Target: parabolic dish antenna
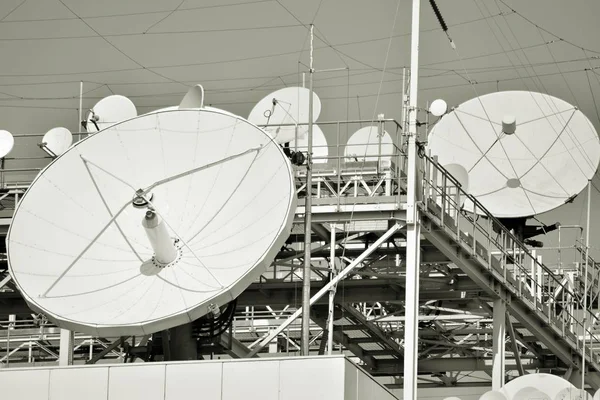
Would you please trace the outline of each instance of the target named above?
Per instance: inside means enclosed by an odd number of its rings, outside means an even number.
[[[45,134],[40,145],[40,147],[50,155],[54,157],[58,156],[65,152],[72,144],[73,140],[73,136],[71,132],[66,128],[62,127],[58,127],[52,129]]]
[[[13,135],[9,132],[5,130],[0,130],[0,158],[3,158],[11,152],[14,146],[14,139]]]
[[[248,120],[254,124],[262,127],[266,125],[291,125],[289,126],[280,126],[266,127],[265,130],[270,133],[275,140],[280,144],[290,142],[298,136],[299,139],[307,133],[308,129],[306,125],[309,121],[309,103],[310,93],[309,89],[297,87],[288,87],[276,91],[270,94],[258,102],[251,111],[249,115]],[[317,120],[321,111],[321,103],[319,97],[313,92],[313,123]],[[304,124],[297,127],[293,124]]]
[[[207,313],[210,308],[223,305],[234,299],[265,270],[288,237],[295,212],[296,198],[291,166],[280,146],[262,130],[242,118],[215,111],[187,109],[147,114],[112,126],[79,142],[55,160],[35,179],[16,209],[7,239],[7,248],[10,272],[30,307],[45,314],[61,327],[106,337],[145,334],[190,322]]]
[[[442,99],[436,99],[430,104],[429,111],[431,114],[437,117],[441,117],[442,116],[447,112],[448,108],[447,103]]]
[[[436,155],[440,164],[461,164],[469,173],[469,190],[494,216],[502,218],[526,217],[552,210],[579,193],[595,173],[600,159],[600,142],[594,127],[587,117],[575,107],[560,99],[544,94],[522,91],[508,91],[489,94],[467,101],[442,118],[430,132],[428,145],[432,155]],[[472,204],[466,204],[464,208],[473,210]],[[515,133],[502,132],[508,128]]]
[[[345,148],[345,155],[348,161],[377,161],[380,159],[387,161],[391,160],[394,148],[392,138],[386,131],[382,131],[380,136],[377,126],[369,126],[361,128],[357,131],[349,138]]]
[[[313,163],[327,163],[327,158],[329,154],[327,141],[325,136],[322,130],[315,123],[313,126],[313,146],[312,150],[313,158]],[[308,136],[300,136],[297,142],[293,140],[290,143],[290,149],[301,152],[306,153],[308,149]]]
[[[123,121],[133,118],[137,116],[137,109],[131,100],[124,96],[120,95],[111,95],[99,101],[89,112],[87,118],[86,130],[90,133],[94,133],[104,129],[117,123]]]

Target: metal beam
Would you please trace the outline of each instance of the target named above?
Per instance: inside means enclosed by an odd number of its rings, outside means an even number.
[[[548,326],[547,322],[543,321],[538,314],[532,312],[530,308],[517,297],[512,297],[507,288],[489,272],[481,262],[467,254],[460,246],[456,247],[452,238],[443,232],[443,228],[433,227],[433,220],[423,222],[423,233],[431,243],[443,252],[476,283],[491,296],[499,297],[507,301],[507,307],[513,316],[519,320],[523,326],[531,332],[568,366],[576,366],[572,352],[571,346]]]
[[[487,359],[471,357],[463,357],[459,358],[438,358],[419,360],[418,365],[418,374],[453,371],[491,371],[492,367],[492,359]],[[391,375],[399,375],[403,373],[404,364],[396,360],[377,360],[377,370],[370,370],[371,374],[378,375],[382,374]],[[528,370],[539,368],[543,365],[537,360],[530,360],[523,365]],[[515,364],[506,364],[506,370],[513,370],[517,368]]]
[[[375,324],[367,320],[366,317],[352,306],[347,304],[342,305],[342,306],[346,312],[347,312],[361,324],[365,327],[365,331],[367,331],[374,336],[381,342],[391,349],[395,351],[395,355],[402,356],[403,352],[399,344],[392,339]]]
[[[123,338],[119,338],[114,341],[99,353],[95,355],[88,361],[86,361],[86,364],[94,364],[119,346],[120,345],[122,341],[126,340],[128,337],[121,337]]]
[[[233,358],[245,358],[251,351],[248,347],[238,340],[230,335],[230,334],[226,332],[221,335],[219,339],[219,343],[224,350],[229,355]],[[258,355],[253,356],[258,358]]]
[[[523,376],[525,372],[521,362],[519,350],[513,325],[508,314],[505,316],[506,320],[506,326],[511,340],[511,344],[513,352],[516,362],[518,371],[520,376]]]
[[[348,276],[352,270],[362,263],[362,261],[374,251],[392,235],[402,227],[397,222],[385,233],[358,257],[348,265],[337,275],[319,290],[314,296],[310,298],[309,304],[312,305],[319,299],[325,295],[330,289]],[[265,346],[269,343],[281,332],[303,313],[303,308],[302,307],[298,309],[286,320],[277,328],[273,330],[270,334],[259,342],[248,356],[251,357],[258,353]]]
[[[493,390],[499,390],[504,386],[505,378],[505,353],[506,331],[506,304],[503,299],[495,299],[493,305],[493,357],[492,380],[492,386]]]

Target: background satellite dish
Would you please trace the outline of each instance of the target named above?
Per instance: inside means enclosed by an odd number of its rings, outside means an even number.
[[[325,136],[322,130],[315,124],[313,127],[313,163],[327,163],[327,158],[329,154],[327,141]],[[308,136],[301,136],[297,142],[292,140],[290,143],[290,149],[296,151],[306,153],[308,148]]]
[[[584,391],[582,393],[581,389],[574,386],[563,389],[558,393],[554,399],[555,400],[593,400],[592,396],[588,393]]]
[[[148,114],[122,122],[79,142],[44,170],[35,180],[17,206],[7,239],[7,249],[10,272],[30,307],[45,314],[61,327],[105,337],[149,333],[190,322],[205,314],[211,305],[220,306],[234,299],[266,269],[289,235],[296,204],[295,188],[290,164],[280,147],[262,130],[240,118],[214,111],[187,109]],[[155,209],[155,215],[149,221],[144,203]]]
[[[521,397],[524,396],[537,395],[541,399],[553,399],[559,394],[561,390],[574,387],[570,382],[558,376],[544,373],[534,373],[521,376],[512,380],[504,385],[500,390],[509,400],[514,399],[526,399],[529,397]],[[543,391],[542,395],[540,396],[539,390]]]
[[[251,111],[248,118],[249,121],[259,126],[289,124],[308,124],[309,120],[309,102],[310,92],[307,88],[293,87],[283,88],[268,95],[257,103]],[[308,127],[304,125],[298,127],[298,134],[295,126],[271,127],[264,128],[279,143],[287,143],[306,134]],[[313,122],[315,122],[319,116],[321,111],[321,103],[316,93],[313,93]]]
[[[88,133],[94,133],[104,129],[117,123],[137,116],[137,110],[133,102],[126,97],[121,95],[111,95],[99,101],[88,113],[86,129]]]
[[[513,397],[513,400],[553,400],[547,394],[543,392],[539,389],[534,387],[525,387],[517,392]]]
[[[14,138],[11,133],[5,130],[0,130],[0,158],[3,158],[7,156],[12,150],[14,146]]]
[[[179,106],[180,109],[189,108],[200,108],[204,107],[204,91],[203,86],[198,84],[193,87],[189,89],[187,93],[182,100]]]
[[[440,99],[438,99],[433,101],[430,105],[429,110],[431,114],[437,117],[440,117],[447,113],[448,108],[447,104],[444,100]]]
[[[67,129],[62,127],[58,127],[52,129],[45,134],[40,145],[40,147],[50,155],[54,157],[58,156],[64,153],[72,144],[73,140],[73,136],[71,132]]]
[[[432,155],[437,155],[440,164],[461,164],[469,173],[470,192],[496,217],[526,217],[552,210],[580,192],[595,173],[600,159],[600,144],[596,131],[586,116],[575,107],[557,98],[544,94],[520,91],[509,91],[489,94],[468,101],[460,105],[438,122],[429,135],[428,145]],[[514,134],[502,135],[503,121],[507,115],[514,117],[517,125]]]
[[[506,396],[502,393],[498,391],[492,390],[483,394],[479,399],[480,400],[508,400]]]
[[[391,136],[385,131],[379,136],[377,126],[368,126],[360,129],[353,134],[349,139],[345,148],[346,161],[378,161],[382,155],[381,160],[385,162],[389,163],[394,150],[393,142]]]

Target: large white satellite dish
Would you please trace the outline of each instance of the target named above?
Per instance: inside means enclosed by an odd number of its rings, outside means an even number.
[[[560,99],[544,94],[521,91],[508,91],[485,95],[465,102],[441,119],[431,131],[428,145],[432,155],[437,155],[440,164],[461,164],[469,172],[469,190],[494,216],[503,218],[526,217],[552,210],[579,193],[595,173],[600,159],[600,142],[592,124],[584,114],[575,107]]]
[[[313,144],[312,151],[313,163],[327,163],[329,152],[327,141],[325,135],[318,125],[314,124],[313,127]],[[292,150],[306,153],[308,149],[308,135],[304,135],[299,137],[298,141],[292,140],[289,145]]]
[[[12,134],[8,131],[4,130],[0,130],[0,158],[3,158],[7,156],[12,150],[14,146],[14,138]]]
[[[295,212],[296,198],[291,166],[280,146],[261,129],[241,118],[217,111],[186,109],[148,114],[117,124],[79,142],[55,160],[36,178],[17,206],[7,238],[7,249],[10,272],[30,307],[45,314],[61,327],[104,337],[145,334],[190,322],[207,313],[209,307],[220,306],[234,299],[265,270],[288,237]]]
[[[393,141],[390,135],[385,131],[379,132],[377,126],[368,126],[362,128],[357,131],[349,138],[345,148],[345,155],[348,161],[376,161],[381,160],[389,162],[394,150]]]
[[[254,124],[262,127],[266,125],[287,125],[304,124],[297,126],[282,126],[266,127],[265,130],[270,133],[275,140],[280,144],[290,142],[296,138],[299,139],[307,133],[308,129],[307,125],[309,121],[309,105],[310,93],[309,89],[298,87],[288,87],[276,91],[265,97],[256,104],[249,114],[248,120]],[[321,111],[321,103],[319,97],[313,92],[313,123],[317,120]]]
[[[137,110],[133,102],[125,96],[119,95],[111,95],[100,100],[90,111],[87,116],[86,129],[88,133],[94,133],[104,129],[117,123],[123,121],[133,118],[137,116]]]
[[[65,152],[72,144],[73,140],[73,136],[71,132],[66,128],[62,127],[58,127],[52,129],[45,134],[40,145],[43,150],[51,156],[54,157],[58,156]]]

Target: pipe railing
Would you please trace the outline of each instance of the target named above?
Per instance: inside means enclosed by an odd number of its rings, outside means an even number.
[[[532,309],[543,314],[548,324],[555,327],[566,337],[572,340],[578,349],[584,348],[586,340],[600,344],[600,336],[595,336],[589,327],[584,329],[584,324],[576,314],[573,307],[568,307],[569,303],[575,302],[580,296],[548,268],[496,218],[474,197],[464,191],[460,183],[442,166],[429,156],[421,154],[422,163],[420,170],[423,182],[422,200],[424,212],[438,219],[441,225],[450,230],[461,245],[466,245],[471,254],[483,261],[489,270],[497,273],[509,289],[527,302]],[[597,365],[600,359],[594,356],[592,345],[583,352]],[[553,293],[560,286],[560,301],[554,298]],[[589,308],[583,312],[593,316],[593,312]],[[446,189],[450,186],[453,190],[451,194]],[[507,267],[512,264],[512,271]],[[480,223],[481,218],[485,223]]]

